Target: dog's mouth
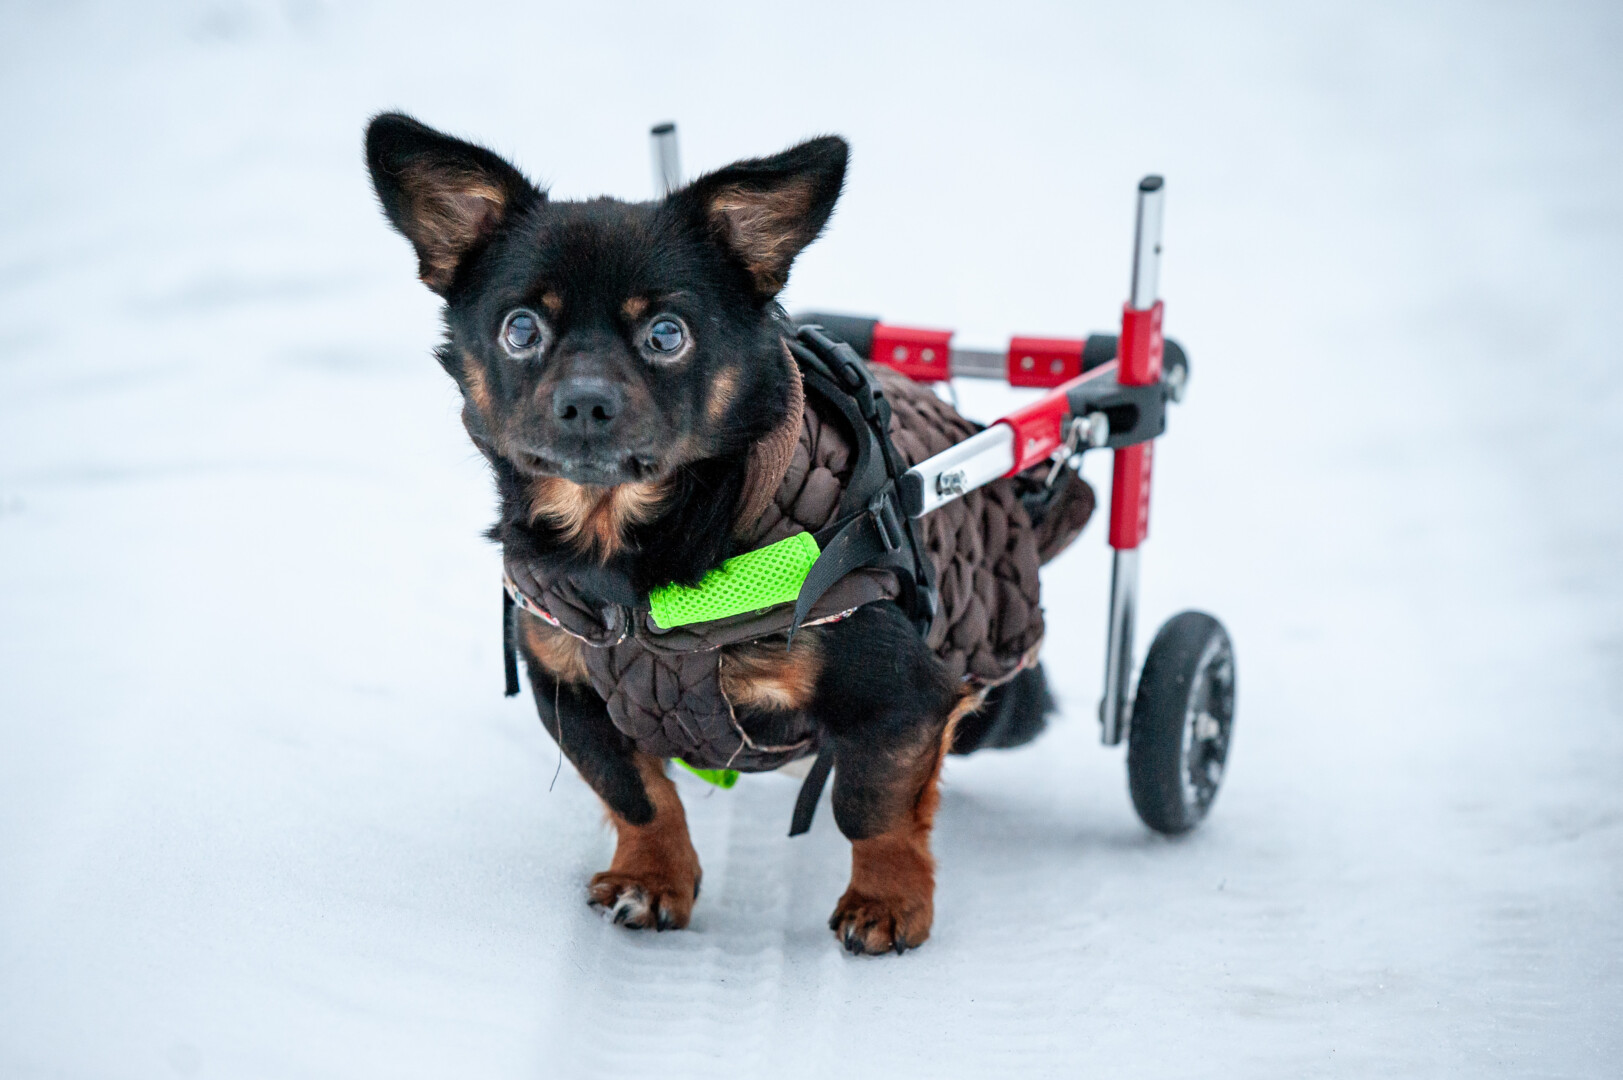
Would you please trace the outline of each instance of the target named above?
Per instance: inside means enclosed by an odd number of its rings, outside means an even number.
[[[556,477],[578,484],[596,487],[611,487],[626,483],[643,482],[660,478],[666,470],[657,456],[650,453],[631,453],[616,457],[596,455],[571,457],[522,449],[512,454],[511,459],[518,470],[531,478]]]

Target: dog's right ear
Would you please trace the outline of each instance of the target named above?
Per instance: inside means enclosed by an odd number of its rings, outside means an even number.
[[[385,113],[373,118],[366,132],[366,156],[374,188],[391,223],[413,244],[419,259],[419,276],[428,287],[443,296],[448,293],[460,266],[512,215],[546,198],[511,165],[489,150],[440,133],[401,113]]]

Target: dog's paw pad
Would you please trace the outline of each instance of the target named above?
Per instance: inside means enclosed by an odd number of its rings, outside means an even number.
[[[666,930],[687,927],[697,886],[684,887],[676,882],[659,880],[641,881],[624,874],[602,873],[594,877],[588,891],[588,901],[591,906],[600,910],[615,924],[634,930],[647,929]]]
[[[929,935],[934,914],[929,902],[921,902],[902,897],[875,898],[847,891],[828,922],[840,944],[853,955],[877,955],[890,952],[900,955],[922,943]]]

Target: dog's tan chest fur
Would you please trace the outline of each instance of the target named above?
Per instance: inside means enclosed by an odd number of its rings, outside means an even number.
[[[610,488],[590,487],[556,477],[540,477],[530,483],[530,521],[545,521],[559,529],[567,540],[583,553],[595,553],[605,561],[624,548],[628,528],[652,519],[659,510],[667,494],[666,485],[657,482],[620,484]]]

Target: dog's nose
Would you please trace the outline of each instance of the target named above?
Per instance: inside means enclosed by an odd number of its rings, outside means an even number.
[[[553,408],[555,419],[566,428],[585,434],[600,432],[608,427],[625,406],[625,394],[618,385],[605,379],[594,377],[579,377],[566,380],[556,390],[553,397]]]

